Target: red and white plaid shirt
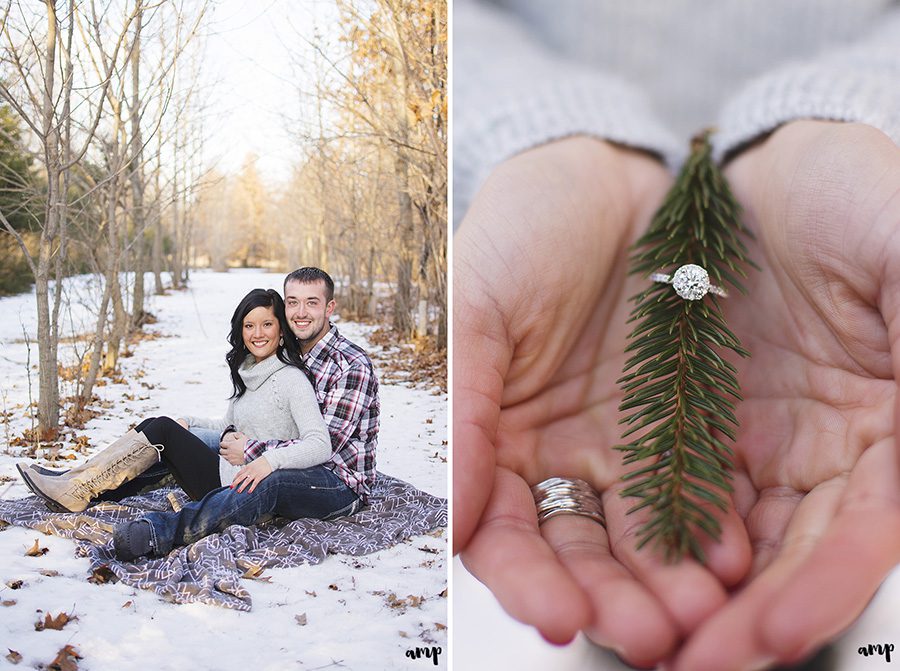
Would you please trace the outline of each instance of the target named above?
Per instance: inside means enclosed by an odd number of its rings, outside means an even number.
[[[365,503],[376,478],[375,459],[380,409],[377,380],[370,360],[365,351],[340,335],[336,327],[331,323],[328,333],[314,345],[304,360],[312,376],[317,399],[332,441],[332,457],[324,465],[332,469]],[[245,447],[245,458],[248,463],[268,450],[290,445],[295,440],[248,440]]]

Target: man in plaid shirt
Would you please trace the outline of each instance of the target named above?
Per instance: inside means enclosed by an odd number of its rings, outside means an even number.
[[[321,411],[328,427],[332,443],[332,457],[325,465],[365,503],[375,479],[375,455],[379,422],[378,383],[366,352],[342,336],[329,320],[335,308],[333,280],[321,269],[308,267],[296,270],[286,277],[284,287],[286,317],[300,344],[304,361],[310,372]],[[268,450],[289,445],[294,441],[271,440],[267,441],[247,440],[244,448],[245,462],[250,462]]]

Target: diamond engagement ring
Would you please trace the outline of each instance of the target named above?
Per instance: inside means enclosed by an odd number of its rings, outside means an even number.
[[[605,518],[600,498],[596,491],[586,482],[579,479],[552,477],[532,486],[531,490],[535,500],[539,525],[549,519],[558,515],[572,514],[587,517],[597,522],[605,528]]]
[[[677,294],[685,300],[700,300],[709,292],[726,299],[728,295],[724,289],[710,284],[708,272],[703,267],[693,264],[686,264],[678,268],[673,275],[659,273],[655,273],[650,276],[651,281],[672,284]]]

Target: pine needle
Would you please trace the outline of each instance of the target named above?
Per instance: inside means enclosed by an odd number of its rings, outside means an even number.
[[[630,411],[621,421],[629,443],[615,448],[624,451],[623,461],[636,467],[623,478],[628,484],[621,496],[638,499],[629,512],[650,508],[650,520],[638,531],[638,549],[650,543],[662,549],[667,559],[674,562],[689,554],[704,561],[700,537],[704,534],[718,541],[722,532],[715,511],[726,510],[732,470],[730,442],[734,440],[737,421],[733,411],[740,396],[735,370],[716,350],[728,349],[743,357],[750,356],[724,322],[719,297],[711,293],[696,301],[682,299],[669,284],[654,282],[635,296],[630,321],[636,323],[626,350],[631,354],[619,383],[626,393],[619,411]],[[636,243],[630,262],[630,273],[647,277],[656,272],[673,274],[678,267],[692,263],[706,268],[712,285],[747,293],[741,281],[747,277],[745,266],[755,267],[740,234],[752,236],[739,220],[740,209],[721,171],[712,161],[708,130],[693,140],[691,154],[644,236]]]

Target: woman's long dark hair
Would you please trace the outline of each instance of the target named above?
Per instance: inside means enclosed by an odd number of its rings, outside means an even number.
[[[287,364],[297,366],[308,375],[306,367],[302,360],[298,342],[291,331],[286,318],[283,299],[275,289],[266,290],[257,288],[249,292],[237,306],[231,319],[231,328],[228,338],[232,348],[226,355],[226,360],[229,366],[234,389],[233,398],[239,398],[246,392],[246,386],[239,372],[239,368],[250,353],[243,341],[243,321],[247,314],[258,307],[272,308],[279,323],[282,337],[276,351],[277,358]]]

